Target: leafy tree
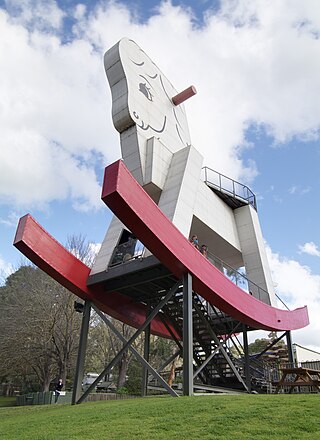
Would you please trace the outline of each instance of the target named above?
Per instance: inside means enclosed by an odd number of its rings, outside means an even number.
[[[123,344],[119,339],[106,325],[97,315],[94,319],[94,323],[91,323],[88,340],[88,350],[87,355],[88,359],[86,365],[90,363],[96,365],[99,371],[103,370],[108,364],[118,353],[122,349]],[[125,350],[117,366],[117,371],[112,372],[113,376],[117,378],[117,389],[122,389],[124,386],[126,381],[128,368],[133,356],[131,350]],[[137,330],[125,324],[110,317],[110,321],[125,338],[127,341],[131,336]],[[135,340],[133,345],[137,350],[141,351],[142,343],[142,335]]]
[[[150,344],[150,361],[152,365],[155,369],[159,369],[163,362],[171,356],[177,349],[177,346],[174,340],[159,337],[157,336],[151,335]]]
[[[73,310],[73,295],[39,269],[32,266],[23,266],[7,278],[5,285],[0,288],[0,325],[3,330],[3,334],[0,343],[1,362],[0,370],[2,375],[19,378],[26,386],[30,380],[45,391],[49,389],[50,384],[57,376],[62,377],[65,383],[75,358],[77,349],[78,337],[81,320]]]
[[[257,354],[261,352],[268,347],[271,343],[277,339],[277,333],[275,332],[271,332],[268,336],[268,338],[266,338],[256,339],[253,343],[249,344],[248,348],[250,354]],[[285,342],[282,339],[276,343],[271,349],[271,351],[275,351],[280,348],[285,348],[286,346]]]
[[[260,338],[262,339],[257,339],[252,343],[250,343],[248,347],[249,351],[249,354],[257,354],[259,353],[266,348],[267,348],[271,341],[265,338]]]
[[[138,395],[141,393],[142,381],[142,366],[140,362],[134,358],[130,363],[128,367],[127,374],[127,379],[125,385],[126,389],[129,394]]]
[[[61,376],[64,383],[70,384],[74,374],[82,315],[74,311],[75,296],[39,269],[31,265],[25,264],[9,276],[0,288],[0,326],[1,330],[0,347],[0,377],[22,385],[22,391],[37,390],[48,390],[51,382]],[[97,315],[93,314],[90,325],[86,363],[87,371],[102,371],[124,345]],[[118,365],[117,372],[112,374],[117,378],[117,388],[122,390],[129,375],[131,382],[130,388],[137,387],[138,378],[141,382],[141,369],[135,362],[132,366],[132,373],[127,374],[133,354],[127,349],[123,354]],[[157,368],[176,350],[174,342],[151,336],[150,359],[153,366]],[[90,266],[93,260],[93,248],[82,235],[68,237],[67,247],[80,259]],[[136,330],[110,317],[110,319],[127,340]],[[133,343],[136,349],[142,353],[143,341],[143,334]]]

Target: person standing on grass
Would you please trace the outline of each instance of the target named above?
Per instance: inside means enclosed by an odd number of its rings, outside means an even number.
[[[57,401],[60,395],[60,393],[63,387],[63,383],[61,378],[60,378],[57,383],[55,389],[55,403],[57,403]]]

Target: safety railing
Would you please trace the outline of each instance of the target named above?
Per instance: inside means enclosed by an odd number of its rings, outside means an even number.
[[[211,252],[207,252],[207,259],[216,267],[229,279],[240,288],[249,294],[260,300],[268,297],[269,293],[265,290],[247,278],[242,268],[238,270],[233,268]],[[145,249],[144,245],[137,239],[130,238],[127,242],[117,245],[114,250],[108,267],[111,267],[138,259],[144,258]],[[277,298],[288,311],[289,309],[282,299],[276,294],[275,295]]]
[[[109,267],[111,267],[131,261],[136,260],[134,259],[142,258],[144,254],[145,248],[142,243],[138,239],[132,239],[115,247],[112,256],[110,260]]]
[[[207,256],[208,260],[216,267],[229,279],[240,288],[249,294],[260,300],[269,296],[269,293],[264,289],[259,286],[255,283],[248,279],[242,270],[245,269],[240,269],[238,270],[233,268],[212,253],[208,251]],[[277,298],[288,311],[289,309],[282,299],[276,294],[275,295]]]
[[[256,197],[254,193],[247,186],[236,181],[218,172],[207,167],[202,167],[202,176],[204,181],[208,186],[212,186],[216,188],[221,192],[227,193],[235,198],[240,199],[250,205],[257,211]]]

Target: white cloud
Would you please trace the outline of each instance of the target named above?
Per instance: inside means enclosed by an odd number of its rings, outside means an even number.
[[[283,257],[276,253],[273,253],[269,247],[267,247],[267,252],[273,278],[276,284],[277,293],[286,303],[291,310],[307,304],[310,321],[310,325],[303,329],[293,332],[293,338],[294,342],[313,349],[320,350],[320,342],[319,338],[320,330],[320,322],[319,318],[320,310],[320,275],[313,274],[309,267],[301,265],[299,262]]]
[[[0,254],[0,285],[2,285],[10,274],[14,272],[14,269],[10,263],[5,262],[1,256]]]
[[[289,191],[290,194],[295,195],[303,195],[309,193],[311,191],[311,187],[302,187],[298,185],[294,185],[290,187],[288,191]]]
[[[12,20],[15,21],[15,16],[18,23],[36,29],[45,31],[49,28],[57,30],[61,28],[63,19],[66,14],[60,9],[55,0],[5,0],[6,7],[11,12]]]
[[[315,92],[320,86],[320,68],[319,45],[312,32],[312,23],[316,27],[320,16],[316,1],[299,2],[283,1],[280,8],[271,8],[268,1],[222,1],[222,11],[216,15],[208,12],[203,28],[196,27],[190,12],[179,7],[173,7],[169,2],[161,4],[158,14],[151,17],[147,23],[139,25],[125,7],[119,7],[113,3],[101,5],[88,19],[77,28],[80,34],[102,50],[114,43],[125,34],[139,43],[152,57],[178,88],[182,89],[194,82],[199,94],[187,103],[191,133],[195,146],[205,155],[207,164],[237,178],[241,176],[249,181],[255,177],[257,171],[250,164],[246,166],[241,160],[241,149],[248,147],[244,134],[250,123],[264,125],[277,142],[283,142],[295,136],[315,135],[320,124],[319,114],[320,104]],[[304,22],[311,23],[309,27],[301,29],[298,24]]]
[[[18,223],[19,218],[21,217],[18,213],[14,212],[9,212],[6,218],[2,217],[0,217],[0,224],[10,227],[16,227],[16,226]]]
[[[94,166],[103,167],[109,160],[113,160],[119,156],[119,148],[110,146],[117,145],[116,136],[107,115],[107,103],[109,99],[101,59],[87,42],[76,40],[68,44],[62,44],[58,37],[51,34],[28,30],[21,25],[13,24],[5,12],[0,12],[0,25],[2,37],[0,41],[0,62],[3,67],[0,72],[0,92],[2,99],[0,104],[1,120],[0,161],[0,201],[13,205],[43,208],[53,200],[63,200],[69,197],[74,200],[74,205],[84,210],[100,207],[100,190]]]
[[[293,186],[289,188],[289,193],[291,194],[295,194],[297,192],[298,188],[296,185],[293,185]]]
[[[10,0],[7,4],[12,16],[0,11],[1,40],[0,45],[1,140],[0,151],[0,201],[11,204],[45,207],[50,201],[72,198],[75,209],[89,209],[100,206],[99,198],[100,190],[94,166],[103,166],[120,155],[118,136],[112,126],[110,114],[110,95],[102,64],[103,52],[123,36],[133,38],[155,61],[180,90],[193,83],[197,88],[199,94],[186,104],[193,143],[203,154],[207,165],[246,183],[250,183],[258,173],[254,163],[243,163],[241,153],[244,148],[253,148],[245,139],[245,132],[252,122],[258,126],[264,126],[277,142],[283,142],[295,136],[319,138],[320,114],[320,102],[315,91],[320,87],[320,48],[315,33],[320,21],[320,12],[316,1],[285,0],[276,8],[270,8],[269,2],[248,0],[222,1],[220,13],[207,12],[203,27],[196,26],[190,10],[172,6],[169,2],[161,3],[158,11],[143,24],[123,5],[113,2],[97,3],[96,9],[90,14],[82,4],[73,9],[74,28],[68,43],[62,42],[60,34],[67,11],[62,11],[55,1]]]
[[[316,244],[312,242],[308,242],[303,245],[299,245],[299,249],[301,253],[305,253],[310,255],[320,257],[320,250]]]
[[[82,20],[85,16],[87,8],[86,7],[84,4],[77,4],[74,11],[74,18],[78,20]]]

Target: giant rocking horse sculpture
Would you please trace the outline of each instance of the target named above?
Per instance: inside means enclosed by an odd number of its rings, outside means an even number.
[[[122,39],[105,54],[105,67],[112,94],[112,113],[114,125],[120,134],[122,158],[106,168],[101,198],[114,214],[100,251],[92,268],[87,267],[53,238],[29,214],[21,218],[17,229],[14,245],[35,264],[80,298],[91,301],[100,310],[134,327],[140,327],[146,316],[146,296],[134,294],[147,271],[141,272],[142,267],[181,279],[186,272],[192,275],[192,289],[210,305],[253,329],[279,330],[290,331],[309,325],[307,307],[290,311],[277,308],[272,282],[256,209],[251,202],[236,191],[226,191],[201,179],[203,159],[191,143],[183,101],[195,93],[193,86],[180,94],[146,54],[130,39]],[[223,270],[199,252],[187,239],[195,233],[220,260],[235,268],[244,267],[248,278],[250,294],[231,282]],[[144,247],[140,257],[114,264],[115,249],[126,243],[129,237],[142,243]],[[156,315],[151,323],[151,333],[165,337],[180,337],[170,320]],[[121,281],[136,273],[136,281],[132,285]],[[112,282],[115,277],[119,283]]]

